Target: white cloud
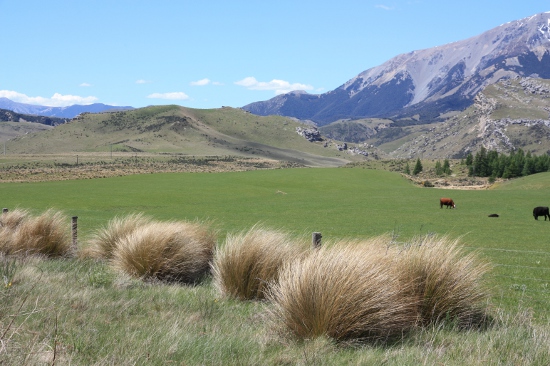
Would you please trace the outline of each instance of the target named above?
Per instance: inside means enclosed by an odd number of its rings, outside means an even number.
[[[146,84],[151,82],[143,79],[139,79],[138,81],[137,79],[135,83],[138,84]]]
[[[63,95],[56,92],[52,97],[48,98],[39,96],[35,97],[31,97],[24,94],[13,91],[5,90],[0,90],[0,97],[4,97],[16,102],[28,104],[41,105],[55,107],[63,107],[72,105],[77,104],[87,105],[95,102],[99,99],[93,96],[84,97],[72,95]]]
[[[212,82],[207,78],[202,79],[197,81],[192,81],[190,84],[190,85],[195,86],[204,86],[209,84]]]
[[[189,96],[182,92],[171,92],[167,93],[154,93],[147,96],[147,98],[154,99],[178,100],[185,100],[189,99]]]
[[[394,10],[395,8],[394,6],[390,6],[379,4],[377,5],[375,5],[375,7],[380,9],[387,10],[387,11]]]
[[[212,85],[219,86],[224,85],[223,83],[215,81],[211,81],[210,79],[206,78],[199,80],[190,82],[190,85],[195,86],[201,86]]]
[[[242,80],[235,82],[235,84],[241,86],[245,87],[250,90],[271,90],[275,91],[275,94],[282,94],[297,90],[314,90],[313,86],[305,84],[297,83],[292,84],[287,81],[274,79],[269,82],[261,82],[257,80],[253,77],[247,77]]]
[[[84,82],[85,83],[82,83],[78,86],[83,87],[91,87],[92,85],[88,83]]]

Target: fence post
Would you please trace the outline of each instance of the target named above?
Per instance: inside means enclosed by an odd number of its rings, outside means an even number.
[[[312,244],[313,248],[320,248],[321,246],[321,240],[322,236],[320,232],[313,232],[312,235]]]
[[[77,246],[77,224],[78,216],[73,216],[72,219],[72,244],[74,248],[75,250]]]
[[[3,215],[5,213],[8,213],[8,208],[3,208],[2,211]]]

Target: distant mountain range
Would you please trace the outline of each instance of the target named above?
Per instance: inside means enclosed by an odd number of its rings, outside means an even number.
[[[35,105],[21,103],[15,102],[7,98],[2,97],[0,100],[0,109],[10,110],[11,111],[22,114],[43,116],[63,118],[73,118],[82,113],[88,112],[91,113],[98,113],[110,110],[130,110],[134,107],[126,106],[115,106],[98,103],[87,105],[75,105],[64,107],[55,107]]]
[[[443,120],[454,112],[462,111],[472,104],[477,93],[485,87],[503,79],[531,76],[541,78],[550,78],[550,11],[504,24],[475,37],[441,46],[400,55],[389,60],[381,65],[362,72],[336,89],[316,96],[300,90],[277,96],[269,100],[248,104],[242,108],[257,115],[279,115],[313,121],[322,126],[340,119],[383,118],[406,121],[410,124],[427,123]]]
[[[0,109],[0,121],[5,122],[30,122],[42,124],[50,126],[56,126],[67,122],[70,119],[64,118],[53,117],[45,116],[33,115],[23,114],[17,113],[10,110]]]

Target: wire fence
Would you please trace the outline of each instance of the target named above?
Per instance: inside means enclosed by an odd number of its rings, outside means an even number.
[[[533,261],[532,257],[535,255],[540,263],[550,263],[550,251],[525,250],[517,249],[468,247],[468,248],[487,253],[496,252],[515,255],[513,259],[518,261],[518,264],[512,264],[502,263],[497,260],[491,263],[494,269],[489,275],[489,280],[491,280],[500,294],[493,294],[514,299],[523,306],[532,307],[536,307],[539,311],[540,316],[547,317],[550,310],[550,267],[546,266],[535,266],[527,264],[526,261]]]

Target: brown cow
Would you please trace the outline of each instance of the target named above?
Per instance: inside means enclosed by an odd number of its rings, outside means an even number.
[[[451,198],[440,198],[440,207],[441,209],[444,205],[448,207],[446,208],[456,208],[456,206],[454,202]]]

